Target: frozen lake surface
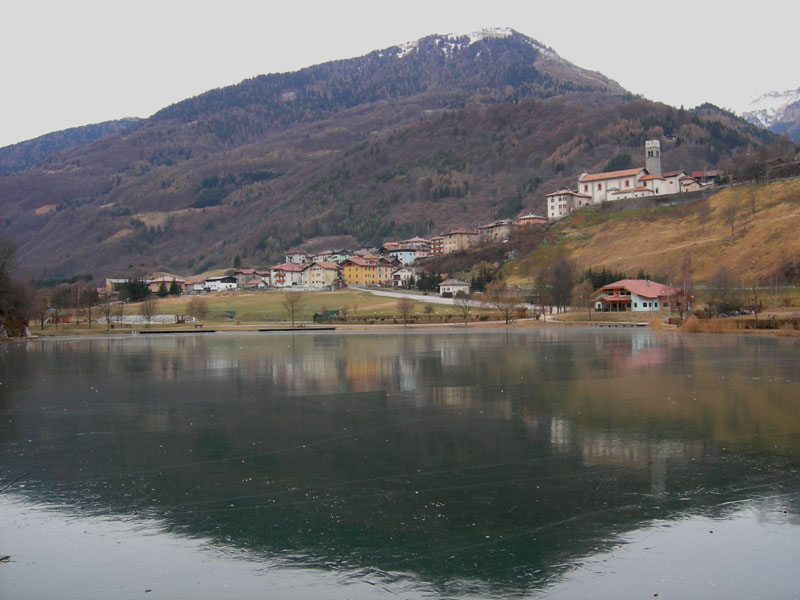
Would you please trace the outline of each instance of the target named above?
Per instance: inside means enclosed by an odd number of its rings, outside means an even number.
[[[796,339],[673,334],[665,332],[544,327],[529,330],[443,331],[162,336],[126,336],[0,345],[0,553],[12,557],[0,565],[0,598],[28,598],[396,598],[789,598],[800,597],[796,560],[800,551],[800,344]]]

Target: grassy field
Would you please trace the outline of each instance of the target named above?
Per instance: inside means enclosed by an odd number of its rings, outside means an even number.
[[[262,325],[290,326],[290,320],[284,305],[284,294],[280,291],[232,291],[198,296],[171,297],[155,300],[155,315],[187,315],[190,301],[198,297],[206,302],[209,312],[202,322],[205,328],[232,330],[253,328]],[[397,298],[379,297],[362,290],[344,289],[333,292],[303,292],[303,305],[295,319],[299,322],[310,322],[314,313],[321,313],[326,310],[340,310],[343,315],[346,310],[349,320],[356,318],[369,321],[400,318]],[[80,322],[63,323],[56,327],[49,323],[43,331],[37,323],[31,327],[32,332],[39,335],[59,335],[100,333],[106,331],[106,324],[93,323],[90,328],[86,320],[86,313],[79,314]],[[454,322],[458,320],[454,306],[422,302],[415,296],[412,315],[433,317],[451,315]],[[124,315],[140,315],[141,302],[122,305]],[[144,325],[122,325],[114,323],[114,330],[143,329]],[[95,307],[92,316],[95,320],[102,317],[102,307]],[[172,328],[176,326],[153,323],[150,327],[159,329]],[[474,309],[473,316],[492,312],[485,309]],[[74,312],[65,310],[62,314],[75,318]],[[232,310],[234,317],[228,315]]]
[[[230,318],[217,315],[214,311],[235,311],[235,321],[243,322],[280,322],[288,319],[283,303],[285,298],[281,291],[234,291],[201,296],[206,301],[210,312],[206,320],[211,321]],[[304,302],[298,317],[299,320],[311,320],[313,313],[321,313],[326,310],[339,310],[346,309],[349,315],[385,317],[398,315],[397,307],[398,299],[375,296],[365,291],[344,289],[332,292],[306,292],[303,296]],[[188,305],[192,297],[157,299],[156,314],[187,314]],[[429,303],[435,314],[444,313],[448,310],[453,311],[453,307]],[[140,304],[131,304],[126,306],[125,314],[138,314]],[[424,303],[415,300],[414,311],[422,314]]]

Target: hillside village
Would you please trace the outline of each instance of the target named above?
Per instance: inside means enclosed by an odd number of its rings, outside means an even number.
[[[413,287],[423,273],[419,260],[463,251],[483,245],[506,242],[517,229],[528,227],[543,227],[583,207],[634,198],[660,197],[697,191],[713,186],[717,171],[700,171],[690,174],[682,170],[662,173],[660,140],[646,140],[645,145],[645,165],[637,168],[581,175],[574,190],[565,189],[546,194],[547,216],[528,213],[517,218],[496,220],[473,229],[458,227],[430,238],[415,237],[398,241],[386,241],[380,248],[332,249],[311,253],[298,248],[286,250],[284,262],[267,268],[236,268],[222,275],[190,279],[168,276],[156,277],[144,280],[151,292],[193,294],[211,293],[232,290],[284,289],[305,290],[330,290],[345,286],[379,286],[405,288]],[[436,291],[442,294],[470,293],[469,282],[439,278]],[[110,278],[101,292],[110,294],[127,279]],[[609,310],[607,303],[598,309]],[[614,311],[619,304],[611,302]]]

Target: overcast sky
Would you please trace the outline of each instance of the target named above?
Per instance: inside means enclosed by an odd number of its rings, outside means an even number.
[[[467,33],[489,27],[510,27],[545,44],[576,65],[604,73],[629,90],[653,100],[689,107],[708,101],[723,107],[740,108],[754,94],[799,87],[797,28],[800,21],[800,2],[765,0],[742,3],[679,0],[668,2],[617,1],[513,0],[439,2],[435,0],[304,2],[173,0],[57,0],[22,0],[7,2],[0,14],[0,147],[53,131],[128,116],[147,117],[165,106],[213,88],[228,85],[259,74],[291,71],[330,60],[349,58],[432,34]]]

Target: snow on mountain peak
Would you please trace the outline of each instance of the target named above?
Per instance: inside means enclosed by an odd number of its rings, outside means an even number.
[[[740,116],[751,122],[760,124],[767,129],[774,123],[780,120],[787,107],[800,101],[800,88],[793,90],[787,90],[782,92],[774,91],[758,96],[752,98],[748,104],[739,111]]]
[[[439,42],[439,47],[446,56],[451,56],[454,49],[460,49],[481,41],[485,39],[500,39],[514,36],[517,32],[510,28],[486,28],[467,34],[448,34],[440,36],[436,36]],[[540,51],[543,57],[551,59],[559,58],[555,51],[526,36],[523,36],[530,45]],[[427,37],[418,40],[398,45],[397,58],[403,58],[418,48],[420,43]],[[464,44],[465,37],[467,41]]]

